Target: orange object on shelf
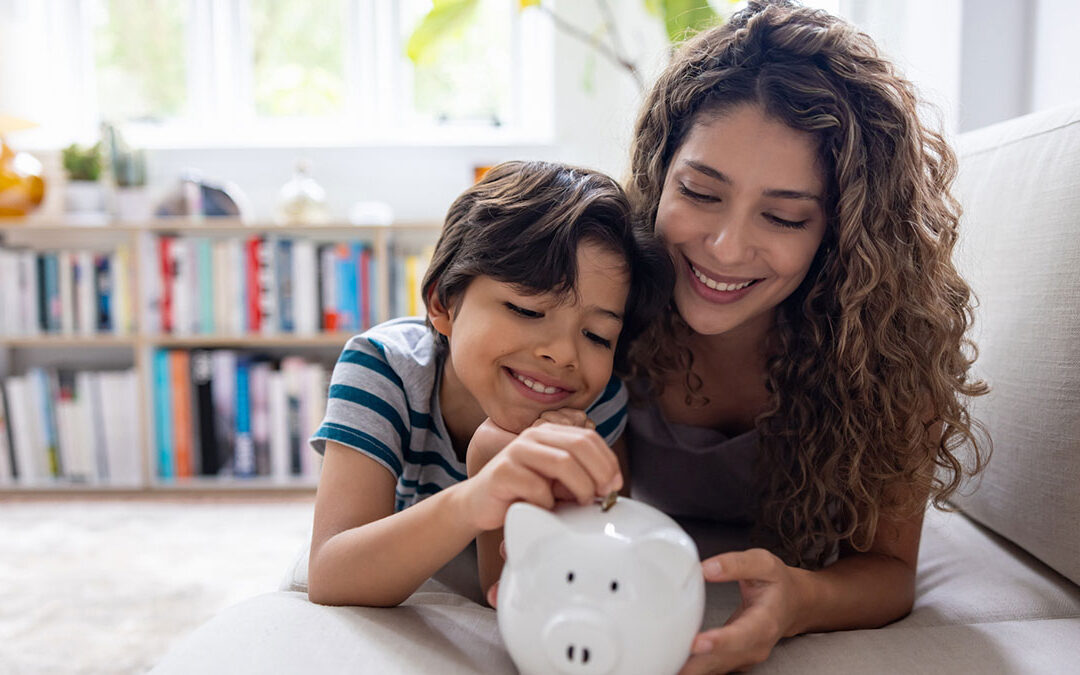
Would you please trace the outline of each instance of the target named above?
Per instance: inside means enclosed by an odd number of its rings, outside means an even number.
[[[24,217],[41,204],[44,196],[45,184],[42,174],[42,165],[37,159],[25,152],[15,153],[0,135],[0,217]]]

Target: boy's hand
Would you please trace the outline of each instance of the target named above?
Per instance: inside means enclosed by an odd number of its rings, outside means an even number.
[[[595,429],[596,425],[582,410],[573,408],[560,408],[562,409],[551,410],[543,412],[532,426],[537,426],[546,422],[571,426],[575,426],[590,429]]]
[[[508,507],[516,501],[525,501],[547,509],[554,507],[556,499],[564,494],[583,504],[623,486],[616,455],[593,429],[562,424],[542,424],[527,429],[507,444],[474,475],[470,469],[470,478],[462,484],[468,517],[477,529],[490,530],[502,527]],[[493,435],[481,443],[496,439],[492,429],[487,429]]]

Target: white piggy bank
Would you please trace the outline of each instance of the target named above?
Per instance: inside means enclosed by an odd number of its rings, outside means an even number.
[[[597,505],[560,504],[553,513],[522,502],[510,506],[505,523],[506,560],[500,581],[497,602],[498,625],[509,653],[522,674],[637,674],[658,675],[677,672],[688,658],[693,640],[702,622],[704,607],[704,581],[695,542],[669,516],[641,502],[622,498],[606,513]]]

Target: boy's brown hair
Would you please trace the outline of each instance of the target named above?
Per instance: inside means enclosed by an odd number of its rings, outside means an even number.
[[[623,257],[630,280],[621,336],[615,354],[615,367],[622,372],[628,343],[668,304],[674,275],[669,256],[654,236],[633,222],[630,205],[623,190],[613,179],[596,171],[549,162],[513,161],[494,166],[482,179],[459,196],[451,206],[423,282],[422,294],[426,303],[433,295],[446,307],[454,306],[474,278],[483,276],[514,285],[529,293],[573,294],[577,275],[577,250],[586,240]],[[435,332],[437,344],[446,345],[445,337]]]

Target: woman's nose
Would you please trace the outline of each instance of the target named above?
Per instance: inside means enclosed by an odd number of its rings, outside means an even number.
[[[705,234],[705,247],[719,264],[726,266],[735,266],[749,261],[755,256],[755,245],[753,241],[750,225],[742,219],[732,218],[726,218],[717,223],[715,227]]]

